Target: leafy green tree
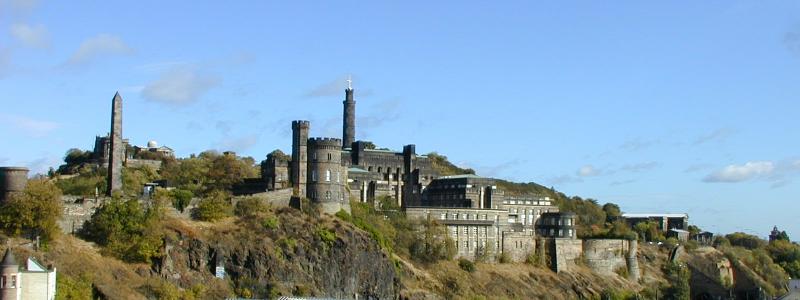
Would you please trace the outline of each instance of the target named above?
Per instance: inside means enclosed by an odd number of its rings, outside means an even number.
[[[122,172],[123,190],[126,195],[135,195],[137,196],[141,194],[145,184],[151,182],[159,177],[155,170],[148,166],[143,166],[134,168],[128,167],[123,168]]]
[[[203,200],[200,201],[194,211],[195,218],[199,220],[213,222],[232,215],[233,211],[230,201],[230,196],[225,192],[219,191],[215,191],[206,196]]]
[[[194,196],[191,191],[187,190],[177,189],[173,189],[170,193],[172,200],[172,205],[178,210],[183,213],[186,207],[190,204],[193,197]]]
[[[607,203],[603,205],[602,209],[606,214],[606,222],[608,223],[612,223],[622,217],[622,213],[618,205],[617,205],[613,203]]]
[[[62,174],[76,174],[83,165],[88,163],[92,161],[93,152],[89,151],[84,151],[76,148],[72,148],[67,151],[64,158],[65,163],[58,168],[57,173]]]
[[[88,222],[84,224],[81,234],[86,238],[104,247],[102,252],[130,262],[150,262],[151,258],[159,255],[159,250],[163,243],[163,229],[160,221],[163,213],[157,205],[144,209],[137,199],[124,200],[116,198],[107,202],[96,211]]]
[[[261,200],[257,198],[253,197],[248,197],[238,201],[235,207],[234,211],[235,215],[242,217],[249,217],[261,215],[269,213],[269,208],[268,204]]]
[[[6,233],[14,236],[27,235],[32,238],[39,237],[43,243],[46,243],[54,238],[60,231],[57,222],[60,218],[63,212],[63,204],[61,199],[62,193],[55,185],[48,181],[41,179],[34,179],[28,181],[26,188],[20,193],[13,194],[7,201],[0,206],[0,224]]]
[[[736,232],[725,236],[730,242],[731,246],[738,246],[743,247],[749,249],[753,249],[764,248],[768,242],[756,236],[740,232]]]
[[[85,274],[75,277],[70,276],[60,272],[56,278],[57,284],[57,292],[55,296],[56,300],[88,299],[96,299],[93,291],[91,278]]]
[[[780,239],[770,242],[766,249],[773,261],[779,265],[793,278],[800,278],[800,245],[795,244],[785,240]]]
[[[418,261],[426,263],[432,263],[441,260],[450,260],[455,256],[457,249],[455,243],[449,236],[445,227],[434,220],[429,219],[420,222],[420,229],[414,242],[411,249],[411,257]]]

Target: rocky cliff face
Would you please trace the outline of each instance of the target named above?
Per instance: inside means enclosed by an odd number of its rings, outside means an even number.
[[[334,218],[324,217],[320,219],[310,217],[292,209],[281,209],[273,216],[278,224],[265,224],[263,219],[248,219],[207,226],[198,231],[196,226],[186,227],[170,226],[176,235],[167,242],[165,257],[153,263],[153,272],[183,287],[190,287],[214,278],[215,269],[219,266],[224,267],[226,277],[231,279],[238,294],[250,294],[254,297],[268,297],[280,295],[307,295],[343,298],[374,299],[395,299],[399,283],[393,263],[372,239],[365,233]]]

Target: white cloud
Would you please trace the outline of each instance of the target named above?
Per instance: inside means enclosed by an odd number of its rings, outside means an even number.
[[[26,167],[30,170],[29,177],[37,174],[47,174],[50,167],[56,167],[61,163],[61,158],[53,156],[49,156],[47,157],[43,157],[26,163]]]
[[[8,124],[21,130],[34,137],[40,137],[44,136],[48,134],[52,131],[59,127],[59,124],[49,121],[37,120],[22,116],[11,115],[5,114],[0,114],[0,119],[3,122]]]
[[[756,178],[771,175],[776,168],[774,163],[770,161],[756,161],[754,162],[748,162],[743,165],[730,165],[720,170],[714,172],[706,176],[702,181],[709,182],[740,182]]]
[[[74,66],[87,64],[96,59],[103,56],[122,55],[132,54],[135,51],[130,47],[119,37],[107,34],[101,34],[94,37],[87,39],[81,43],[78,49],[65,64]]]
[[[577,171],[577,175],[581,177],[585,177],[598,176],[602,174],[602,170],[598,169],[591,165],[585,165]]]
[[[20,23],[12,24],[10,31],[12,36],[18,40],[26,46],[36,48],[49,48],[50,44],[50,37],[48,32],[44,25],[41,24],[37,25],[31,25]]]
[[[153,101],[176,105],[188,104],[196,101],[206,92],[219,84],[219,80],[215,77],[202,74],[193,69],[180,67],[181,68],[174,68],[162,74],[159,79],[145,86],[142,91],[143,98]]]

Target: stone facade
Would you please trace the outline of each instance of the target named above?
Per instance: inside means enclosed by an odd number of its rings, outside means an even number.
[[[443,207],[406,207],[406,216],[411,219],[431,219],[447,227],[447,231],[457,247],[456,257],[474,259],[485,251],[488,256],[493,257],[498,254],[498,250],[500,249],[504,231],[511,230],[501,221],[508,218],[505,210],[460,208],[454,207],[449,208]]]
[[[267,155],[267,159],[261,163],[261,175],[267,186],[267,190],[271,191],[289,188],[291,187],[289,166],[291,158],[288,158],[280,152],[280,153],[273,152]]]
[[[587,266],[595,272],[599,274],[611,274],[621,268],[627,269],[627,253],[629,249],[629,241],[620,239],[585,239],[583,242],[583,253]]]
[[[631,227],[632,227],[641,222],[645,222],[652,221],[658,223],[660,230],[665,233],[670,229],[675,229],[688,230],[688,214],[683,213],[677,214],[652,214],[630,213],[626,213],[622,216]]]
[[[307,164],[308,177],[307,180],[307,190],[306,194],[308,198],[321,205],[322,211],[333,215],[341,209],[349,212],[349,194],[345,188],[347,179],[347,171],[341,162],[341,140],[334,138],[312,138],[308,140],[308,152],[309,158]]]
[[[576,214],[571,212],[550,212],[548,213],[543,213],[539,219],[536,228],[538,235],[550,238],[558,238],[575,239],[577,234],[576,227],[575,229]]]
[[[14,193],[22,192],[25,188],[27,184],[29,169],[22,167],[0,167],[0,202],[6,201]]]
[[[548,252],[550,256],[551,268],[556,272],[568,271],[576,266],[576,262],[581,256],[583,252],[583,244],[581,240],[568,238],[550,238],[546,240],[549,247]]]
[[[499,205],[500,208],[508,211],[508,222],[512,224],[519,224],[528,228],[534,228],[543,213],[558,212],[558,207],[554,206],[549,197],[534,197],[506,196]]]

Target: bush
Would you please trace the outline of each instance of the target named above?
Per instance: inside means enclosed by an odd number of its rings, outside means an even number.
[[[511,262],[511,258],[510,255],[505,252],[502,252],[498,257],[498,262],[502,264],[510,263]]]
[[[278,229],[279,225],[279,219],[275,216],[268,216],[263,219],[261,223],[263,228],[270,230]]]
[[[84,224],[81,233],[87,239],[95,242],[103,247],[102,252],[129,262],[144,262],[149,263],[152,257],[158,256],[162,245],[164,235],[161,223],[162,213],[156,206],[146,209],[142,208],[138,200],[134,199],[124,201],[120,199],[115,199],[106,203],[97,210],[89,221]]]
[[[235,215],[242,217],[252,217],[257,215],[261,215],[265,214],[269,212],[269,205],[263,201],[257,198],[253,197],[247,197],[237,202],[236,206],[234,211]]]
[[[445,227],[433,220],[425,220],[415,227],[420,228],[414,234],[410,252],[411,258],[417,261],[425,263],[432,263],[441,260],[448,260],[453,258],[457,251],[456,246],[452,239],[448,235]]]
[[[78,299],[96,299],[93,291],[91,278],[85,274],[75,277],[70,276],[60,272],[56,278],[58,291],[55,300]]]
[[[174,207],[182,213],[183,213],[185,209],[191,202],[191,200],[194,196],[192,192],[188,190],[174,189],[170,193],[172,200],[173,207]]]
[[[474,263],[473,262],[469,260],[464,258],[460,258],[458,261],[458,264],[461,269],[467,272],[472,273],[476,271],[476,267]]]
[[[756,236],[747,234],[745,233],[738,232],[724,236],[729,240],[731,245],[743,247],[749,249],[753,249],[762,248],[768,245],[766,241]]]
[[[57,223],[63,212],[63,206],[61,198],[61,191],[53,184],[47,181],[40,179],[29,181],[25,189],[20,193],[13,194],[10,198],[0,205],[0,225],[6,233],[13,236],[26,235],[33,239],[38,236],[44,244],[53,239],[61,231]]]
[[[216,191],[211,193],[205,198],[199,202],[193,213],[194,217],[199,220],[213,222],[232,215],[232,208],[230,203],[228,194],[220,191]]]
[[[690,299],[690,287],[689,283],[690,277],[690,271],[687,267],[679,263],[672,263],[672,262],[665,265],[663,270],[667,280],[671,284],[664,290],[664,294],[668,299],[685,300]]]
[[[323,243],[324,243],[329,246],[333,244],[336,240],[337,238],[335,232],[334,232],[327,228],[321,226],[317,228],[317,235]]]

